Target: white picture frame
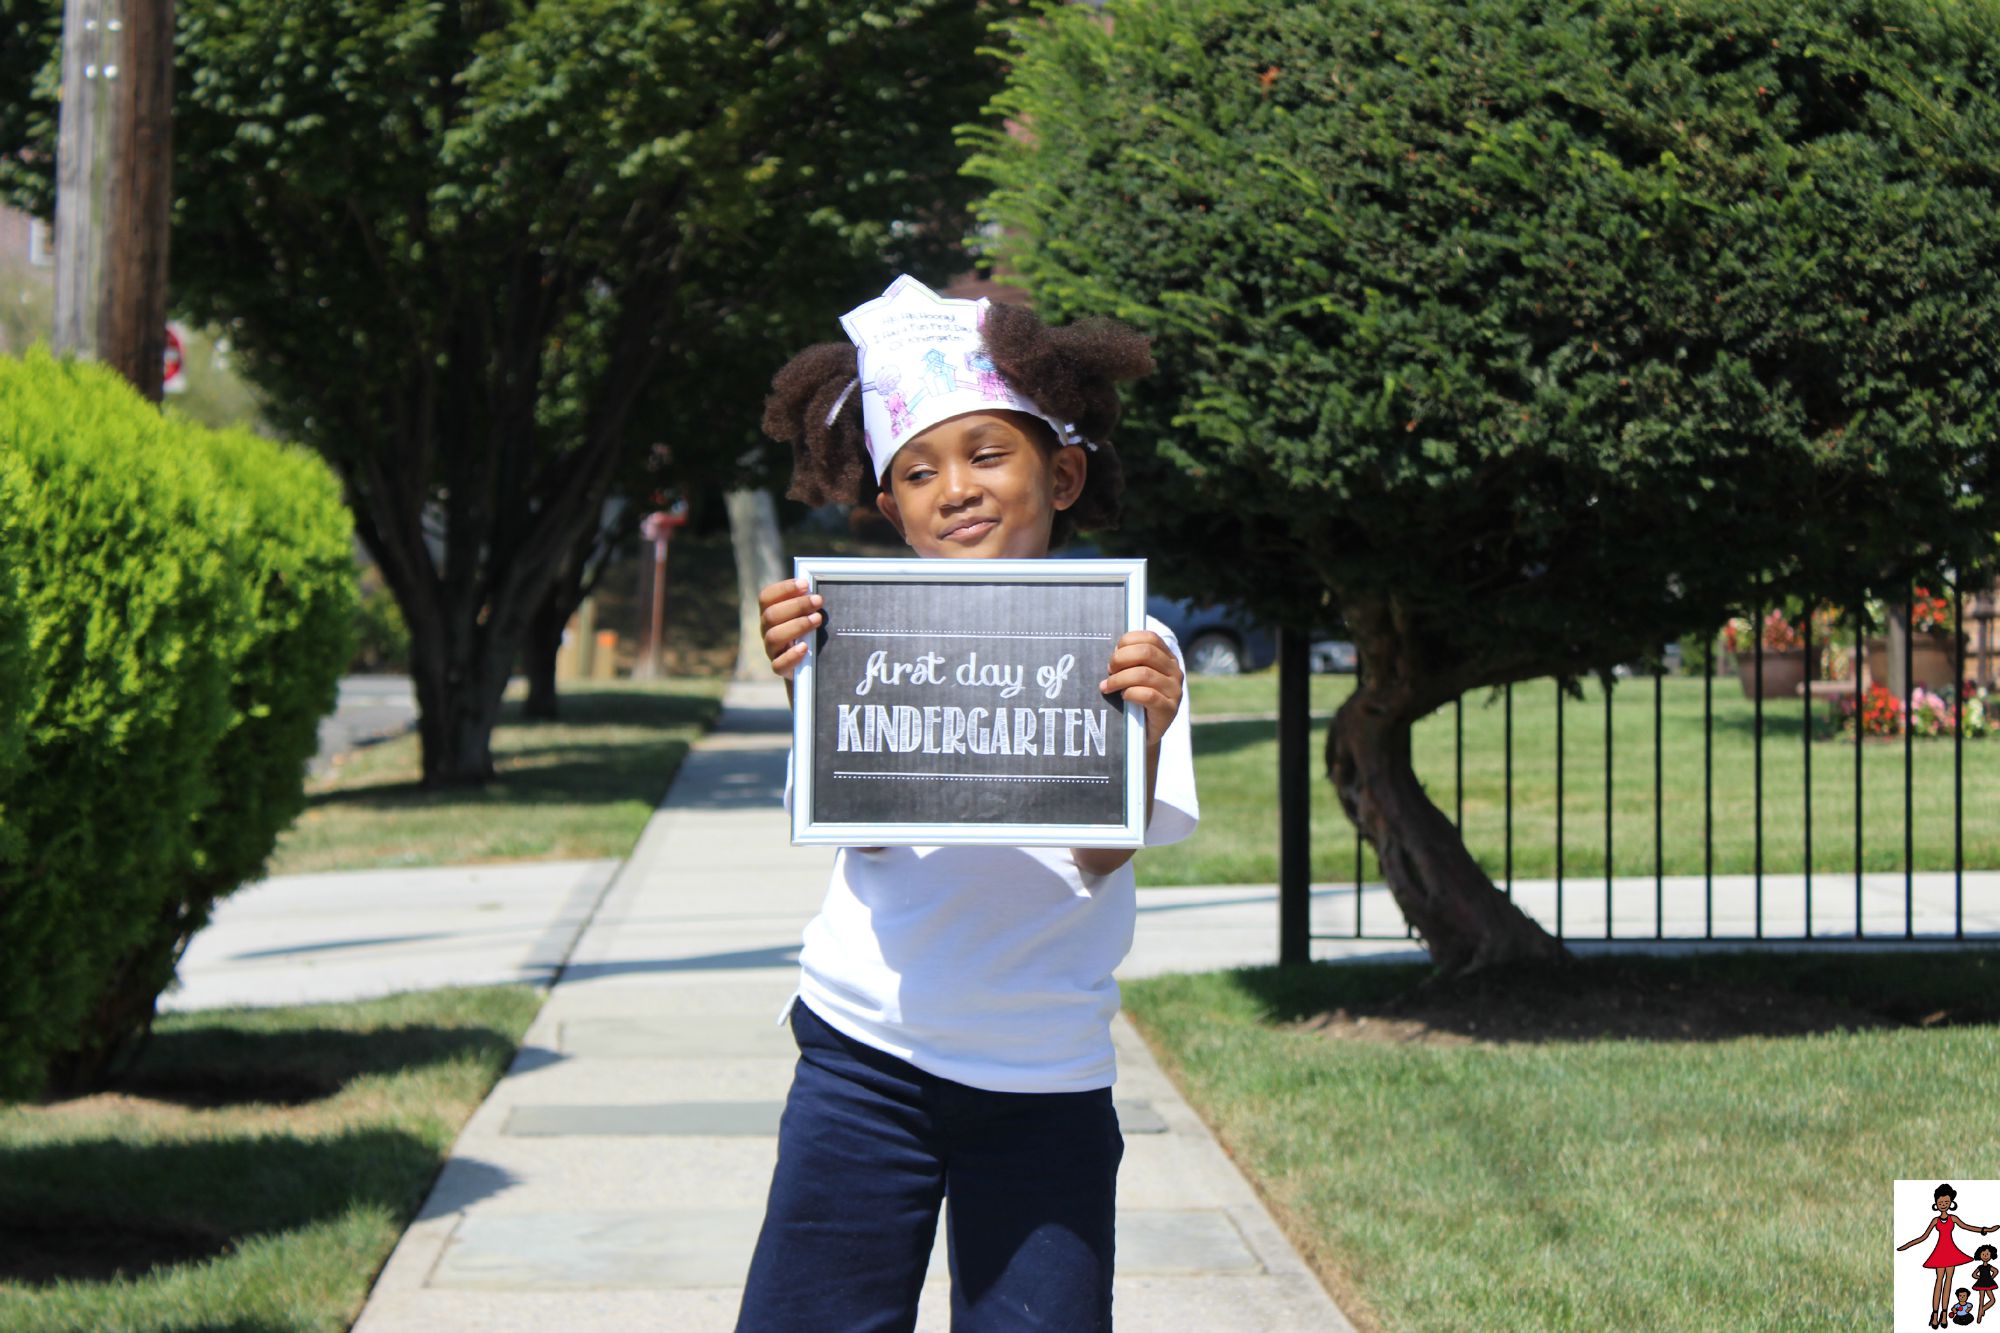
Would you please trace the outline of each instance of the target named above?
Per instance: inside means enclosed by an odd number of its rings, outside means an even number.
[[[809,639],[808,650],[794,674],[792,842],[798,845],[991,845],[1138,848],[1144,845],[1146,720],[1143,706],[1122,699],[1123,755],[1113,779],[1122,782],[1119,823],[952,821],[837,821],[815,818],[816,747],[819,737],[820,653],[829,635],[849,632],[831,616]],[[1146,563],[1144,559],[964,559],[797,557],[793,573],[816,592],[839,582],[937,584],[1117,587],[1120,591],[1124,621],[1102,646],[1103,658],[1078,669],[1101,672],[1119,635],[1146,627]],[[942,629],[937,633],[983,640],[1053,636],[1045,633]],[[1014,775],[1004,780],[1034,783],[1034,777]],[[922,781],[920,773],[893,775]]]

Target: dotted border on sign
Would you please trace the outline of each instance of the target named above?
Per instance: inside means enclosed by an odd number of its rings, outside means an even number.
[[[1026,638],[1098,639],[1113,640],[1118,636],[1098,632],[1072,631],[995,632],[987,631],[955,632],[929,631],[885,631],[865,629],[835,628],[829,632],[835,636],[920,637],[930,638],[965,637],[987,639]]]
[[[835,771],[832,776],[852,778],[873,778],[998,781],[1003,780],[1055,782],[1109,783],[1114,780],[1109,777],[1016,775],[998,775],[883,772]]]

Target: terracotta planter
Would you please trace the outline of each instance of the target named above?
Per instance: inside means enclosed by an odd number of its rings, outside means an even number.
[[[1913,637],[1911,652],[1911,672],[1914,685],[1936,692],[1953,687],[1956,667],[1954,646],[1951,634],[1932,631],[1919,631]],[[1878,637],[1867,640],[1868,670],[1873,681],[1886,687],[1890,681],[1886,638]]]
[[[1804,649],[1776,650],[1767,648],[1762,651],[1762,694],[1766,701],[1795,698],[1806,675],[1806,655]],[[1755,698],[1758,689],[1757,660],[1753,653],[1745,653],[1738,658],[1739,679],[1746,698]]]

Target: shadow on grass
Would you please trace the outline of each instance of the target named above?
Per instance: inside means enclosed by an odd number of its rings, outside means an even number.
[[[427,789],[415,781],[372,783],[309,795],[308,808],[342,805],[406,809],[489,801],[589,804],[627,800],[649,774],[669,774],[687,753],[688,740],[678,738],[663,744],[631,741],[594,743],[587,737],[564,735],[562,740],[517,745],[497,744],[494,757],[500,773],[486,786]],[[573,729],[603,726],[624,731],[702,731],[721,714],[721,699],[704,695],[587,688],[561,694],[557,720],[524,718],[520,699],[504,701],[497,727],[553,737]]]
[[[1232,753],[1257,746],[1274,744],[1278,736],[1276,720],[1206,722],[1192,729],[1193,753],[1198,756]],[[1317,761],[1329,722],[1315,722],[1308,731],[1313,740],[1313,777],[1323,780],[1322,766]]]
[[[137,1063],[108,1084],[104,1090],[201,1108],[258,1102],[297,1106],[329,1097],[363,1075],[402,1073],[431,1065],[468,1061],[490,1061],[503,1066],[516,1048],[504,1035],[486,1028],[408,1025],[370,1030],[318,1027],[271,1031],[250,1031],[224,1026],[197,1026],[155,1031]]]
[[[707,726],[721,713],[720,697],[633,689],[594,689],[583,685],[559,690],[557,719],[548,720],[523,717],[521,700],[503,701],[499,725],[539,729],[555,726],[613,726],[624,728],[668,729]]]
[[[370,1128],[315,1137],[259,1132],[208,1139],[149,1142],[90,1140],[0,1148],[0,1281],[40,1286],[63,1280],[92,1282],[137,1277],[158,1268],[222,1257],[252,1237],[286,1231],[362,1209],[402,1218],[414,1214],[439,1165],[440,1151],[409,1132]]]
[[[1601,1040],[1708,1041],[1878,1029],[1951,1027],[2000,1023],[2000,949],[1869,953],[1728,951],[1701,955],[1592,957],[1559,966],[1516,966],[1434,983],[1428,965],[1320,963],[1308,966],[1241,969],[1231,973],[1232,983],[1257,1000],[1264,1021],[1357,1035],[1372,1021],[1381,1039],[1401,1041],[1451,1039],[1508,1043]]]
[[[1804,722],[1798,711],[1798,699],[1776,702],[1766,699],[1762,727],[1763,744],[1767,747],[1786,745],[1796,749],[1802,737]],[[1740,745],[1748,747],[1755,743],[1757,724],[1754,711],[1718,712],[1713,719],[1715,735],[1737,737]],[[1814,742],[1829,742],[1837,739],[1825,719],[1824,707],[1816,707],[1814,718]],[[1851,751],[1851,738],[1840,743]]]
[[[677,768],[690,749],[688,742],[677,739],[648,749],[595,749],[570,745],[532,748],[496,753],[497,775],[484,786],[429,789],[414,781],[360,785],[311,794],[307,803],[310,809],[341,807],[406,811],[483,804],[614,804],[632,800],[649,779],[658,779],[663,792],[667,776]],[[515,762],[537,761],[526,767],[508,767]]]

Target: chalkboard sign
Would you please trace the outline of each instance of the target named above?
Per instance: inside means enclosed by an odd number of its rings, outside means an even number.
[[[1145,560],[1116,559],[859,559],[827,557],[795,559],[795,573],[823,598],[823,619],[794,678],[793,843],[875,846],[972,844],[1139,847],[1144,833],[1144,710],[1098,690],[1119,637],[1145,625]]]

